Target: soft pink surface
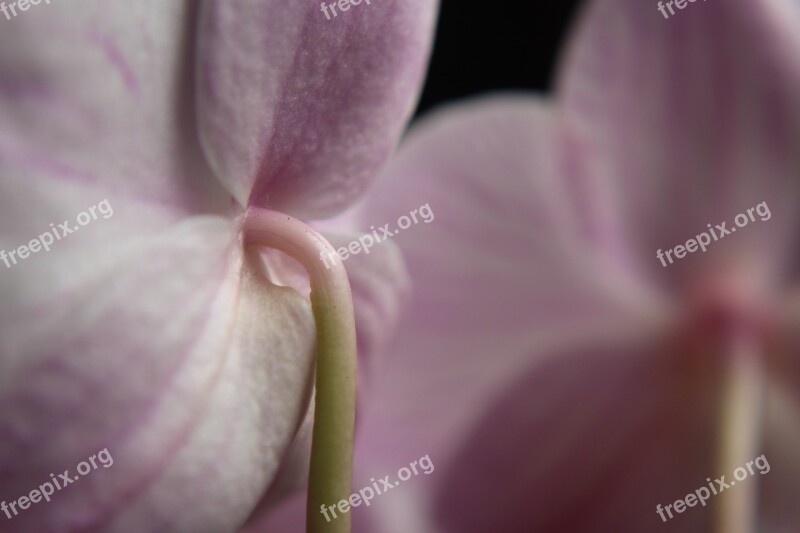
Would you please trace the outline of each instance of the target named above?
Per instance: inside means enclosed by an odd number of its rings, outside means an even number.
[[[303,116],[308,123],[259,137],[260,169],[307,164],[306,152],[268,152],[277,145],[314,145],[319,124],[326,124],[327,149],[336,154],[326,177],[317,161],[314,184],[261,180],[257,194],[268,195],[279,184],[289,201],[268,205],[304,213],[340,210],[377,170],[403,126],[404,112],[416,98],[430,40],[433,3],[416,1],[415,8],[373,8],[347,22],[348,42],[364,47],[380,45],[393,51],[389,65],[378,68],[362,53],[349,56],[346,71],[333,78],[311,67],[339,62],[343,46],[317,48],[313,35],[342,40],[312,24],[311,14],[274,1],[250,1],[245,9],[261,13],[245,28],[227,22],[244,14],[209,1],[202,10],[196,1],[101,1],[38,6],[2,27],[0,47],[0,249],[12,250],[57,224],[106,199],[115,211],[17,265],[0,271],[0,500],[14,501],[43,482],[107,447],[115,465],[96,471],[11,521],[3,520],[3,530],[230,531],[243,524],[273,481],[293,441],[298,445],[291,464],[303,463],[304,436],[296,433],[308,411],[313,363],[314,324],[307,296],[281,280],[292,278],[286,262],[267,255],[246,257],[239,241],[237,213],[241,213],[255,183],[253,176],[206,160],[225,156],[212,138],[252,134],[245,122],[220,123],[217,108],[195,96],[195,89],[226,75],[219,63],[231,49],[239,49],[236,59],[258,65],[252,79],[238,86],[254,90],[246,101],[226,79],[214,87],[216,97],[240,104],[254,116],[274,116],[282,125]],[[388,246],[373,255],[348,263],[359,320],[361,356],[367,358],[390,332],[398,295],[408,281],[397,249]],[[292,116],[289,92],[269,96],[264,88],[292,78],[292,86],[313,87],[325,79],[327,91],[340,96],[350,89],[348,73],[360,81],[356,96],[370,104],[349,113],[329,103],[327,112],[304,100],[302,113]],[[381,127],[369,131],[370,145],[347,138],[366,112],[386,114]],[[272,36],[281,28],[280,50],[248,48],[254,35]],[[294,71],[282,58],[312,53],[316,60]],[[304,468],[286,467],[285,487],[295,485]],[[355,169],[358,186],[342,183],[338,173]],[[213,131],[206,129],[207,151],[201,148],[197,126],[212,123]],[[382,94],[370,100],[371,89]]]

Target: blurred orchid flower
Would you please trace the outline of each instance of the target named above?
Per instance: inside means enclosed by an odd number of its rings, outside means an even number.
[[[397,235],[414,283],[414,300],[400,327],[402,332],[373,385],[382,393],[366,409],[356,455],[356,482],[429,453],[438,470],[412,487],[409,483],[354,513],[370,517],[369,532],[530,533],[679,531],[698,532],[796,531],[800,518],[796,497],[800,490],[800,354],[798,350],[798,192],[800,181],[800,4],[788,0],[699,2],[665,22],[654,3],[635,0],[598,0],[587,3],[567,48],[555,100],[520,95],[493,97],[442,110],[414,128],[363,213],[365,222],[404,206],[431,203],[437,221],[422,231]],[[773,215],[665,268],[655,254],[766,200]],[[663,523],[656,510],[731,472],[764,453],[772,468],[767,475],[751,478]]]
[[[312,230],[292,217],[317,220],[339,212],[359,196],[388,158],[412,110],[426,66],[436,8],[433,0],[373,4],[329,22],[314,3],[270,1],[87,1],[41,6],[3,23],[0,35],[0,249],[13,250],[60,222],[107,198],[113,213],[11,268],[0,266],[0,501],[11,502],[104,448],[115,460],[112,468],[92,473],[12,518],[0,515],[2,531],[233,531],[246,521],[271,485],[271,494],[298,483],[308,463],[306,418],[313,386],[315,330],[307,280],[298,281],[299,264],[273,251],[245,253],[247,224],[283,224],[290,235],[286,247],[328,246]],[[407,278],[398,252],[390,244],[347,262],[357,312],[359,357],[369,357],[389,329]],[[339,289],[349,295],[346,279],[338,277]]]

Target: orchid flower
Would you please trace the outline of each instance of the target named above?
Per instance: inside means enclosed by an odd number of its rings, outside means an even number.
[[[800,525],[800,371],[797,244],[800,233],[800,3],[788,0],[695,2],[665,21],[654,2],[635,0],[592,0],[585,5],[567,45],[553,98],[518,94],[485,98],[440,110],[414,127],[362,212],[365,222],[404,206],[428,202],[436,212],[435,224],[396,236],[409,266],[414,294],[397,339],[373,383],[380,393],[367,407],[357,448],[356,487],[367,476],[389,472],[427,453],[436,464],[435,474],[403,485],[354,513],[371,516],[370,532],[460,533],[683,532],[791,532]],[[766,201],[772,218],[754,222],[664,267],[656,251],[669,249],[720,223]],[[723,477],[730,488],[662,520],[657,510]],[[732,473],[763,454],[772,468],[737,482]]]
[[[13,264],[0,266],[0,501],[18,505],[0,517],[1,531],[233,531],[292,487],[301,486],[309,463],[310,403],[316,367],[316,410],[310,484],[319,497],[349,492],[357,342],[360,362],[372,356],[390,330],[407,280],[402,260],[391,242],[364,255],[327,270],[317,256],[331,247],[311,225],[343,210],[361,195],[389,157],[414,106],[426,65],[436,8],[436,1],[372,2],[329,21],[316,2],[191,0],[84,1],[40,3],[0,25],[0,249],[13,252],[66,220],[69,232],[38,253],[16,253]],[[21,505],[19,499],[66,471],[71,481],[46,500]],[[105,448],[114,464],[78,477],[75,466]],[[109,215],[78,226],[82,212],[103,202]],[[330,237],[334,243],[350,230],[340,226]],[[345,521],[328,531],[349,531]]]

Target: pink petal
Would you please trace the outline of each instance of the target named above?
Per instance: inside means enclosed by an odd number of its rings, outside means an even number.
[[[425,69],[437,4],[434,0],[362,3],[328,21],[317,3],[270,1],[232,2],[211,0],[205,4],[200,29],[200,58],[198,79],[200,130],[206,155],[222,181],[242,204],[264,206],[306,217],[330,215],[348,205],[376,175],[392,151],[413,108]]]
[[[625,272],[611,249],[604,248],[602,207],[582,182],[571,180],[569,162],[582,155],[561,138],[559,122],[547,105],[532,98],[495,98],[448,109],[429,118],[412,133],[360,214],[361,222],[382,225],[428,203],[435,215],[431,222],[414,225],[394,236],[408,262],[414,290],[409,311],[401,322],[400,331],[414,332],[398,338],[375,380],[376,399],[367,408],[363,426],[364,472],[389,472],[427,453],[436,464],[459,447],[480,414],[512,380],[527,372],[554,343],[578,342],[647,328],[648,320],[658,317],[660,300]],[[433,492],[435,473],[416,488],[422,501]],[[378,501],[375,506],[392,506]]]
[[[243,523],[273,478],[307,408],[313,355],[313,321],[307,300],[291,289],[279,288],[240,272],[236,234],[228,220],[199,216],[176,224],[153,212],[136,227],[129,215],[145,214],[122,206],[113,217],[69,236],[48,254],[35,256],[5,273],[13,283],[3,288],[4,313],[0,320],[2,347],[0,392],[5,409],[0,419],[0,474],[4,478],[0,499],[13,500],[41,484],[51,472],[61,472],[106,447],[116,460],[112,468],[95,472],[32,513],[22,515],[8,526],[21,531],[94,527],[109,531],[154,530],[199,530],[212,524],[216,530],[231,530]]]
[[[571,531],[636,533],[669,527],[684,532],[708,532],[713,518],[714,501],[683,510],[665,525],[657,513],[657,505],[665,506],[708,484],[704,479],[724,474],[715,471],[713,450],[718,389],[696,359],[667,357],[668,352],[637,343],[594,345],[554,353],[492,402],[456,455],[440,459],[440,482],[436,513],[439,531],[467,533],[489,531],[558,533]]]
[[[404,310],[410,290],[411,283],[402,253],[394,242],[383,241],[368,249],[368,254],[361,252],[349,256],[344,262],[351,285],[356,316],[360,379],[368,378],[375,358],[385,350],[386,345],[396,334],[400,313]],[[345,247],[372,232],[365,227],[365,233],[341,232],[325,234],[331,244],[337,248]]]
[[[748,252],[764,270],[777,269],[788,259],[784,243],[796,235],[798,216],[794,206],[799,186],[796,177],[800,167],[796,155],[800,149],[800,58],[795,47],[788,53],[800,27],[797,5],[782,1],[754,2],[747,0],[689,3],[666,21],[654,2],[598,0],[589,4],[569,45],[560,80],[559,100],[576,141],[589,152],[590,177],[606,186],[615,216],[615,231],[628,249],[629,261],[659,280],[686,276],[704,262],[720,262],[730,253]],[[656,258],[656,249],[670,249],[726,220],[729,229],[735,216],[765,200],[774,216],[766,223],[758,219],[737,234],[714,243],[705,254],[699,252],[665,269]]]
[[[97,529],[112,531],[234,529],[243,523],[274,478],[307,409],[311,382],[313,321],[307,300],[296,292],[244,274],[236,228],[229,219],[210,214],[230,211],[229,198],[207,167],[195,136],[191,95],[194,2],[175,2],[165,6],[149,1],[132,5],[105,1],[66,6],[40,4],[4,27],[0,40],[0,218],[0,250],[13,251],[67,219],[74,228],[77,216],[107,198],[114,215],[99,218],[9,269],[0,261],[0,401],[0,501],[13,501],[58,474],[107,447],[115,461],[113,467],[94,472],[53,499],[3,525],[6,531]]]
[[[612,250],[605,250],[600,235],[602,206],[591,197],[592,190],[583,189],[584,183],[571,181],[569,161],[582,155],[561,139],[559,122],[546,103],[530,98],[494,98],[447,109],[422,122],[412,133],[358,215],[361,225],[381,226],[385,220],[396,233],[390,241],[399,245],[409,266],[414,291],[415,323],[427,331],[454,335],[446,342],[453,343],[465,330],[495,331],[530,341],[530,325],[534,320],[555,339],[584,322],[589,324],[612,309],[622,312],[659,300],[635,279],[621,275]],[[395,220],[427,204],[435,216],[428,224],[422,221],[401,232]],[[502,344],[513,342],[513,337],[504,337]]]
[[[769,381],[765,390],[763,437],[765,454],[770,466],[769,472],[762,477],[763,489],[760,496],[764,519],[764,529],[771,531],[794,531],[800,521],[800,510],[793,495],[800,493],[800,456],[797,452],[797,444],[800,440],[800,348],[800,338],[797,320],[798,315],[796,307],[791,314],[791,322],[782,324],[780,340],[768,350],[770,357],[768,363]]]
[[[10,199],[19,188],[35,187],[46,188],[62,183],[97,192],[98,200],[108,196],[113,205],[134,202],[181,212],[193,210],[217,211],[229,209],[229,197],[206,166],[194,126],[193,80],[192,63],[196,3],[178,0],[166,6],[155,0],[136,2],[89,0],[73,6],[55,2],[32,7],[4,25],[0,37],[0,152],[0,161],[15,168],[12,173],[4,172],[0,188],[2,227],[7,232],[7,220],[29,209]],[[70,216],[89,206],[76,204],[67,209]],[[52,209],[50,203],[37,202],[44,215]]]

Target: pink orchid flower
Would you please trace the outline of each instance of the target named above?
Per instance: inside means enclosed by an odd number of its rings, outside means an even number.
[[[436,8],[435,0],[364,3],[329,20],[314,2],[259,1],[86,1],[35,4],[0,25],[0,247],[10,259],[0,270],[0,531],[159,531],[224,532],[237,530],[257,509],[302,481],[308,467],[309,405],[314,373],[315,341],[324,356],[316,372],[332,376],[330,355],[350,342],[349,287],[341,266],[327,271],[315,254],[330,247],[314,230],[294,218],[323,219],[339,212],[359,197],[390,155],[413,108],[426,65]],[[369,358],[391,327],[406,280],[403,262],[391,243],[348,261],[361,359]],[[352,393],[334,388],[316,393],[346,408]],[[327,450],[331,457],[316,466],[323,472],[347,450]],[[56,482],[65,471],[61,486],[44,501],[42,484]],[[352,385],[352,368],[344,368],[339,384]],[[326,414],[353,418],[322,401]],[[293,257],[263,248],[273,245]]]
[[[362,214],[368,221],[404,206],[429,202],[436,213],[435,224],[396,236],[408,262],[415,293],[398,338],[373,384],[380,393],[366,410],[357,454],[358,474],[354,486],[428,453],[437,467],[429,477],[408,482],[353,513],[371,517],[370,532],[460,533],[685,532],[795,532],[800,526],[800,374],[797,246],[800,178],[800,3],[791,0],[682,2],[674,17],[664,20],[654,1],[594,0],[587,3],[566,49],[554,98],[512,95],[482,99],[438,112],[414,128]],[[658,256],[725,221],[730,234],[717,233],[705,250],[676,252],[664,267]]]

